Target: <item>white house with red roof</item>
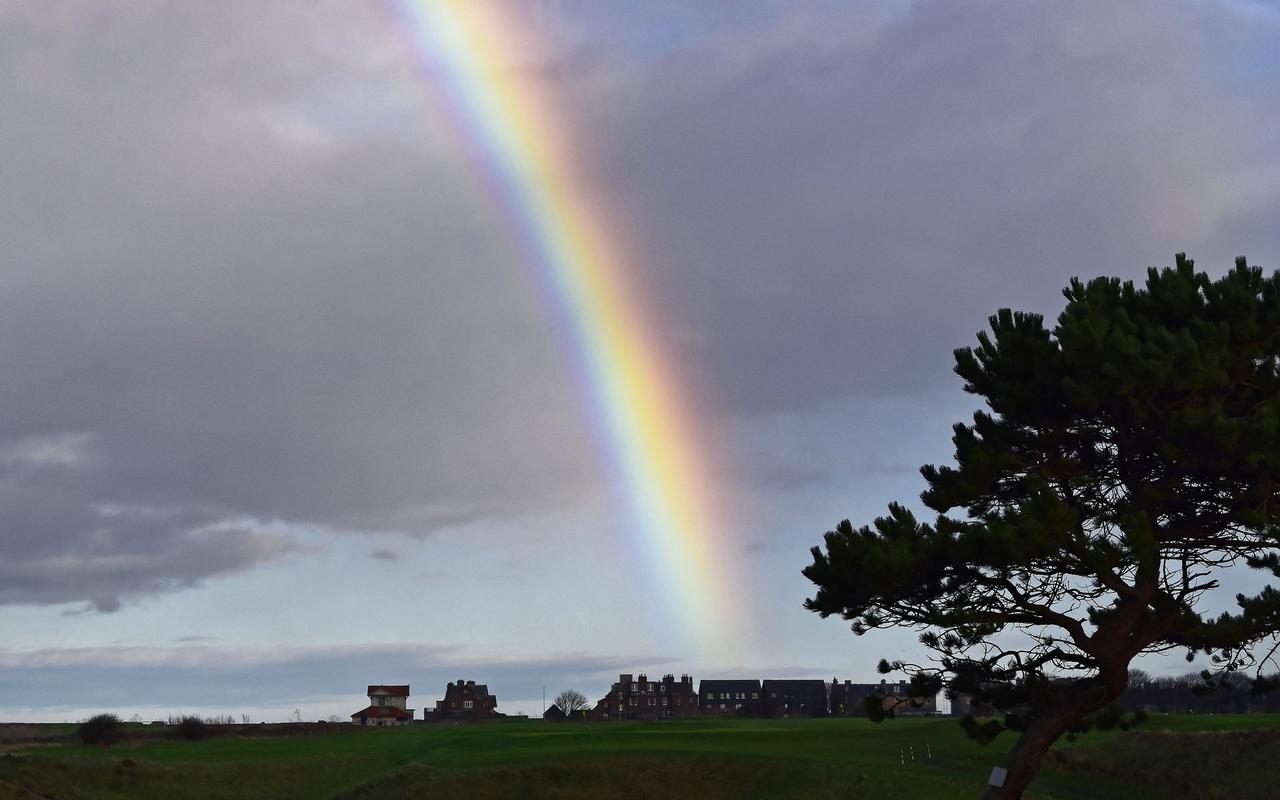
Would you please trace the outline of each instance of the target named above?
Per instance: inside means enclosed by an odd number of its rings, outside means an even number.
[[[411,688],[407,685],[369,685],[367,694],[370,702],[369,706],[351,715],[352,724],[368,726],[385,726],[408,725],[414,718],[414,710],[406,707]]]

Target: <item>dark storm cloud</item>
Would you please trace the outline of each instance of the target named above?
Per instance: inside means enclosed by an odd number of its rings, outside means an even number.
[[[1135,273],[1183,248],[1218,257],[1224,269],[1237,244],[1221,237],[1239,215],[1276,208],[1277,149],[1258,135],[1278,123],[1275,102],[1253,103],[1255,94],[1276,94],[1267,84],[1222,74],[1215,61],[1223,42],[1209,37],[1215,10],[1170,4],[920,2],[896,19],[879,20],[856,10],[822,16],[798,11],[731,39],[713,39],[643,73],[600,82],[591,119],[602,132],[596,148],[617,193],[643,225],[639,239],[673,328],[684,335],[673,343],[701,373],[717,403],[742,412],[811,410],[847,397],[927,392],[950,380],[950,349],[967,343],[1000,304],[1055,312],[1060,287],[1074,274]],[[1273,229],[1254,224],[1251,255],[1275,265],[1280,255]],[[1239,34],[1240,21],[1215,24]]]
[[[0,477],[0,603],[89,600],[102,611],[118,608],[119,599],[186,585],[281,555],[290,544],[253,529],[259,520],[420,534],[450,523],[562,503],[579,491],[586,434],[553,325],[518,252],[491,230],[495,216],[473,178],[430,150],[441,139],[440,119],[429,119],[399,43],[370,10],[338,10],[341,4],[103,6],[64,2],[35,13],[8,6],[0,15],[0,150],[7,168],[0,189],[0,240],[5,243],[0,300],[0,448],[69,438],[84,452],[35,472],[15,460]]]
[[[299,549],[288,537],[229,522],[224,513],[192,506],[157,507],[112,505],[94,502],[100,486],[110,484],[110,465],[96,456],[91,441],[79,435],[26,439],[0,453],[0,575],[0,603],[58,603],[87,599],[91,609],[105,614],[119,610],[122,599],[193,585],[206,577],[238,571]]]
[[[444,525],[561,506],[594,489],[591,433],[552,309],[478,179],[463,163],[452,131],[375,3],[102,5],[72,2],[0,8],[0,242],[0,450],[0,603],[83,600],[106,612],[127,598],[189,585],[284,555],[298,546],[267,528],[276,523],[425,534]],[[612,206],[628,224],[656,316],[709,415],[731,414],[747,438],[757,414],[810,414],[859,398],[931,393],[949,380],[949,349],[965,343],[998,304],[1054,310],[1057,290],[1072,273],[1133,272],[1180,249],[1228,258],[1241,240],[1264,265],[1280,261],[1274,230],[1276,152],[1257,138],[1276,127],[1275,90],[1256,77],[1217,69],[1217,45],[1240,25],[1184,5],[916,3],[893,15],[765,2],[755,14],[694,14],[692,35],[663,35],[661,10],[612,27],[601,5],[575,6],[573,25],[543,5],[552,48],[534,68],[563,92]],[[821,469],[760,457],[756,482],[786,486],[823,479]],[[597,22],[612,40],[592,40]]]

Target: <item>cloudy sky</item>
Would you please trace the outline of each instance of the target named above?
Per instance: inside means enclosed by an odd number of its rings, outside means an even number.
[[[147,715],[200,709],[269,719],[352,714],[367,682],[410,682],[421,709],[455,676],[488,682],[506,711],[540,712],[542,686],[600,695],[618,671],[871,679],[878,658],[913,653],[910,634],[854,638],[840,622],[805,613],[807,550],[842,517],[868,522],[892,499],[912,501],[924,486],[915,468],[950,458],[949,426],[973,410],[950,371],[951,358],[1001,305],[1055,314],[1070,276],[1136,275],[1184,250],[1217,274],[1239,253],[1269,269],[1280,267],[1280,7],[1262,2],[854,3],[521,1],[522,49],[501,66],[531,72],[554,100],[581,164],[638,255],[632,280],[652,299],[651,320],[708,444],[741,602],[722,623],[738,630],[734,652],[701,652],[620,523],[607,460],[547,296],[438,90],[389,5],[373,0],[250,2],[0,0],[0,660],[0,718],[75,719],[103,709]]]

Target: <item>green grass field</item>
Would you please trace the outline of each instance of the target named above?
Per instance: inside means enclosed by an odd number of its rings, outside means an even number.
[[[537,720],[474,725],[432,725],[299,736],[226,735],[199,742],[142,739],[103,749],[70,744],[9,744],[0,761],[0,798],[353,798],[668,798],[970,798],[980,796],[989,768],[1012,742],[1008,733],[986,748],[967,740],[952,719],[896,719],[880,725],[857,719],[825,720],[706,720],[654,723],[545,724]],[[1037,798],[1274,798],[1280,785],[1280,719],[1271,715],[1154,717],[1139,732],[1091,734],[1056,749],[1032,790]]]

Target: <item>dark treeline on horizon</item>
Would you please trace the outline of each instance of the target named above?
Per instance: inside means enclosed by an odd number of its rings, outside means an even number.
[[[1206,692],[1201,674],[1193,672],[1184,675],[1154,677],[1142,670],[1136,669],[1130,671],[1129,686],[1119,702],[1126,707],[1133,710],[1142,709],[1151,713],[1280,713],[1280,693],[1272,692],[1261,694],[1251,691],[1254,682],[1239,673],[1229,673],[1222,677],[1221,684],[1211,692]]]

